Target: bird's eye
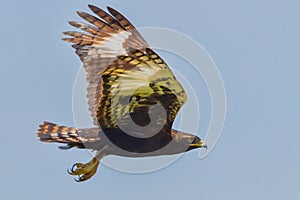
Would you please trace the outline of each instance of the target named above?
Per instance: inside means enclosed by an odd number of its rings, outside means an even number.
[[[194,139],[193,137],[190,137],[188,140],[189,143],[193,143]]]

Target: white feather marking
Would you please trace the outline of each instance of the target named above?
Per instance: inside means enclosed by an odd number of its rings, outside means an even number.
[[[51,133],[51,137],[58,137],[58,134],[56,133]]]
[[[104,41],[102,42],[100,47],[96,49],[100,54],[105,54],[106,57],[115,57],[118,55],[123,55],[127,54],[125,49],[123,48],[123,44],[125,41],[131,34],[130,32],[126,31],[121,31],[120,33],[114,34],[110,37],[109,37]]]

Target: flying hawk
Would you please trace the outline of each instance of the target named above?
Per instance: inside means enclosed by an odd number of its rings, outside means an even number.
[[[91,161],[85,164],[79,163],[74,164],[69,173],[74,176],[76,181],[84,181],[90,179],[96,172],[101,159],[109,155],[132,157],[140,157],[179,154],[197,148],[206,148],[205,142],[195,135],[172,129],[172,125],[178,112],[187,99],[186,93],[166,63],[151,49],[146,41],[133,25],[121,14],[113,8],[107,7],[109,14],[96,6],[88,5],[95,16],[84,12],[78,12],[78,15],[88,23],[69,21],[70,25],[81,30],[64,32],[68,37],[62,40],[72,43],[85,69],[88,83],[87,94],[89,107],[95,128],[78,128],[62,126],[48,122],[42,123],[37,131],[37,135],[42,142],[54,142],[67,144],[60,149],[68,149],[74,147],[96,150],[96,154]]]

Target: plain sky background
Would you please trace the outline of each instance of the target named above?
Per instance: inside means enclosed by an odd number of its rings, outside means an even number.
[[[0,199],[42,199],[46,200],[75,199],[193,199],[212,200],[227,199],[236,200],[269,199],[276,200],[300,198],[300,102],[299,86],[300,82],[300,24],[300,1],[253,0],[249,1],[237,0],[217,1],[187,0],[183,1],[165,0],[143,1],[139,0],[89,1],[80,0],[74,1],[48,1],[29,0],[25,1],[3,1],[0,9],[1,35],[0,55],[2,60],[0,77],[1,165]],[[91,155],[84,151],[61,151],[54,145],[40,143],[35,135],[38,124],[45,120],[53,121],[70,126],[74,125],[72,111],[72,88],[77,71],[80,65],[79,60],[69,45],[61,41],[62,31],[69,30],[68,20],[79,20],[74,11],[81,10],[87,11],[88,2],[104,8],[108,5],[118,9],[138,27],[152,26],[170,28],[187,34],[204,46],[219,67],[226,87],[228,106],[227,118],[221,138],[212,153],[202,161],[198,159],[198,151],[189,152],[168,168],[152,173],[137,175],[122,173],[101,165],[96,176],[90,181],[78,184],[65,172],[73,163],[89,161]]]

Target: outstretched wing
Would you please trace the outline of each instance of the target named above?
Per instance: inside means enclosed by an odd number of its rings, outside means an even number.
[[[164,133],[170,134],[170,130],[173,122],[181,106],[185,103],[187,98],[184,90],[164,61],[153,51],[147,47],[145,51],[137,50],[133,50],[127,55],[118,56],[119,59],[114,61],[103,73],[102,77],[103,89],[97,113],[97,118],[102,129],[111,128],[119,128],[123,126],[131,133],[137,130],[135,125],[143,127],[148,126],[151,122],[154,126],[148,127],[147,131],[137,131],[139,136],[146,137],[150,133],[157,133],[164,127]]]
[[[87,74],[86,79],[88,82],[88,95],[87,93],[89,109],[95,125],[99,125],[99,121],[97,118],[97,109],[101,96],[103,92],[101,74],[116,60],[118,55],[127,55],[127,52],[132,49],[145,49],[149,45],[131,23],[121,14],[117,11],[109,7],[108,10],[110,14],[95,6],[89,4],[89,8],[98,16],[96,17],[84,12],[78,12],[78,15],[85,20],[90,23],[90,25],[85,23],[72,21],[68,22],[73,26],[83,31],[84,32],[72,31],[63,32],[64,34],[71,37],[63,38],[64,41],[74,43],[73,47],[75,48],[78,55],[83,63],[85,70]]]
[[[100,125],[102,129],[119,128],[122,126],[133,127],[133,132],[138,127],[145,127],[152,123],[157,129],[165,128],[170,129],[177,113],[186,100],[186,95],[182,87],[164,61],[154,52],[150,49],[148,44],[135,28],[125,17],[115,10],[108,7],[109,14],[97,7],[89,5],[89,8],[98,16],[96,17],[84,12],[78,12],[78,15],[91,24],[71,21],[71,25],[82,30],[83,32],[72,31],[64,32],[70,38],[63,38],[66,42],[71,42],[84,65],[87,74],[88,88],[88,103],[95,125]],[[149,129],[143,134],[149,133]]]

